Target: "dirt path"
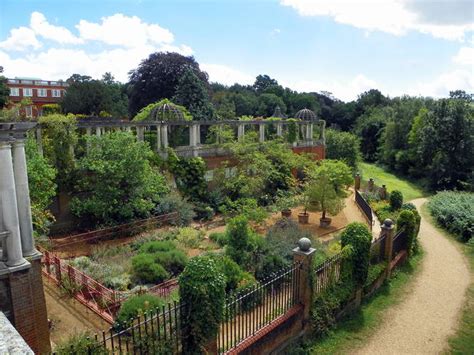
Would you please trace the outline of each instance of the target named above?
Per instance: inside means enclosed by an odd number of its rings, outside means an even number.
[[[457,249],[454,244],[437,231],[428,221],[422,219],[419,237],[425,253],[420,272],[416,276],[412,284],[412,290],[404,301],[388,310],[380,329],[372,336],[368,344],[355,353],[359,354],[436,354],[442,352],[447,346],[447,339],[455,330],[467,287],[470,280],[469,271],[463,255]],[[417,199],[413,201],[419,210],[426,199]]]
[[[98,333],[109,328],[111,326],[98,316],[77,301],[66,296],[62,296],[56,286],[46,279],[43,278],[45,296],[48,314],[48,318],[52,321],[52,328],[50,333],[51,341],[53,345],[66,339],[71,335],[84,331],[89,331],[93,333]]]

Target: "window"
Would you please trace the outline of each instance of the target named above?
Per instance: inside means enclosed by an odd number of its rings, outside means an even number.
[[[33,96],[33,92],[32,88],[23,88],[23,96],[27,97],[31,97]]]
[[[26,106],[25,109],[25,113],[26,117],[32,117],[32,106]]]
[[[10,96],[19,96],[19,88],[10,88]]]
[[[60,90],[54,89],[52,91],[52,97],[61,97],[61,93]]]
[[[39,97],[47,97],[47,89],[40,88],[42,89],[37,89],[38,98]]]

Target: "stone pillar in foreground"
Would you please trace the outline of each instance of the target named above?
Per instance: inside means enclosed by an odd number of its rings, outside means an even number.
[[[10,233],[6,238],[4,243],[7,253],[7,260],[6,265],[9,267],[21,266],[28,263],[23,257],[21,242],[20,228],[19,224],[14,175],[12,159],[11,143],[5,140],[0,140],[0,215],[2,218],[2,227]],[[0,136],[0,139],[4,138]]]
[[[316,249],[311,247],[311,241],[307,238],[301,238],[298,242],[298,247],[293,250],[293,259],[294,263],[300,263],[299,278],[299,290],[298,288],[299,300],[304,307],[303,314],[303,327],[306,328],[310,323],[310,313],[313,297],[313,286],[311,273],[313,272],[312,265]]]
[[[13,144],[13,161],[15,185],[17,200],[18,214],[21,238],[22,250],[22,254],[26,257],[38,254],[38,251],[36,250],[33,236],[33,231],[31,209],[26,160],[24,142],[24,138],[15,140]]]

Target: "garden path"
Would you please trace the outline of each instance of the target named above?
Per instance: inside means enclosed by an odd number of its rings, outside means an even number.
[[[456,329],[467,288],[470,282],[469,269],[463,255],[452,242],[445,237],[432,225],[426,219],[422,217],[419,238],[425,254],[421,265],[421,269],[411,284],[412,288],[402,302],[390,308],[385,315],[381,326],[371,337],[367,344],[355,353],[359,354],[429,354],[440,353],[448,347],[447,339]],[[411,201],[418,207],[418,211],[426,201],[424,197]]]

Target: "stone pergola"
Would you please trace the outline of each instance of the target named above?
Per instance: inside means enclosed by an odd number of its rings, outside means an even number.
[[[27,131],[35,126],[35,123],[0,123],[0,225],[1,255],[0,274],[11,268],[15,269],[28,267],[29,263],[25,258],[40,255],[35,248],[34,242],[26,162],[25,151],[25,141]]]
[[[139,122],[104,119],[87,119],[78,122],[77,127],[87,135],[101,135],[108,131],[125,131],[134,132],[138,141],[145,141],[145,132],[153,132],[156,138],[155,151],[162,155],[166,155],[166,150],[170,146],[169,135],[173,129],[180,127],[188,131],[188,144],[174,147],[178,155],[185,156],[205,156],[220,155],[222,149],[219,148],[219,128],[230,127],[236,132],[235,138],[239,141],[243,140],[247,130],[252,129],[258,132],[258,139],[261,143],[267,140],[267,127],[274,127],[277,137],[283,137],[285,129],[292,125],[296,125],[298,140],[290,144],[296,147],[307,147],[325,144],[325,120],[302,121],[278,120],[253,120],[249,121],[235,120],[213,121],[186,121],[182,120],[170,121],[143,121]],[[216,127],[217,143],[211,146],[202,142],[202,127]],[[40,151],[42,150],[41,135],[41,127],[36,128],[36,137]],[[313,136],[315,126],[319,126],[319,136],[316,140]]]

